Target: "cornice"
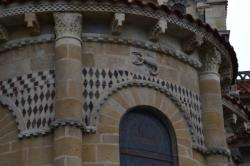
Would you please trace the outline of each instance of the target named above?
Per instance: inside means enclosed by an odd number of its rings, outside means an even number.
[[[0,53],[11,50],[27,46],[38,44],[53,42],[55,41],[55,35],[53,34],[43,34],[39,36],[27,37],[18,39],[7,41],[7,42],[0,45]]]
[[[232,65],[233,71],[233,76],[232,80],[234,80],[238,71],[238,67],[236,55],[233,49],[229,43],[224,40],[224,38],[219,35],[218,31],[213,29],[207,24],[203,24],[201,20],[196,20],[190,15],[183,15],[178,12],[169,10],[167,6],[162,5],[162,6],[150,3],[146,4],[142,2],[137,0],[133,1],[129,1],[125,0],[120,2],[113,0],[105,0],[99,1],[91,0],[87,0],[83,1],[39,1],[33,2],[29,1],[21,3],[10,5],[5,6],[7,7],[2,7],[0,14],[0,19],[9,16],[22,15],[26,13],[35,13],[37,12],[42,13],[66,11],[70,12],[74,11],[75,12],[104,12],[121,13],[146,17],[151,18],[157,20],[164,18],[168,23],[176,25],[183,29],[185,29],[200,36],[204,38],[204,40],[210,43],[217,48],[224,58],[226,60]]]

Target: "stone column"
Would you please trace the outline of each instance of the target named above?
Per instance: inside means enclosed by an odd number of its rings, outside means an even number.
[[[205,144],[208,150],[207,153],[207,162],[208,166],[228,166],[228,158],[229,152],[227,148],[225,132],[223,115],[222,100],[220,82],[220,77],[218,73],[220,62],[221,64],[221,56],[219,52],[214,48],[209,48],[211,49],[206,49],[205,53],[201,55],[201,59],[203,66],[200,72],[200,91],[202,106],[202,119],[203,123],[205,140]]]
[[[82,89],[81,91],[82,83],[81,79],[82,67],[81,54],[82,46],[81,42],[82,18],[81,14],[77,13],[54,13],[55,29],[56,36],[55,49],[56,54],[55,57],[56,64],[55,65],[55,83],[56,89],[55,112],[55,120],[54,127],[55,125],[54,136],[54,166],[78,166],[82,165],[82,133],[80,127],[82,124]]]

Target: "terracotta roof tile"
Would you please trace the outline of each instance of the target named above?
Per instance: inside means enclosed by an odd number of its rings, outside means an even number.
[[[240,94],[250,94],[250,80],[237,80],[237,90],[239,90]]]
[[[227,100],[228,101],[229,101],[234,105],[236,105],[239,109],[244,110],[244,111],[247,115],[250,120],[250,111],[246,105],[240,100],[236,98],[231,96],[226,95],[222,97]]]
[[[228,138],[227,137],[227,142],[229,145],[233,145],[234,144],[238,142],[236,141],[243,140],[249,140],[250,136],[250,133],[246,131],[238,133],[237,133],[234,135]]]

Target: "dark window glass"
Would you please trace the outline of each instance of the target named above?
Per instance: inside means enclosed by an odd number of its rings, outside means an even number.
[[[123,117],[120,126],[120,151],[121,155],[120,158],[121,166],[165,166],[170,166],[174,165],[173,159],[172,144],[170,134],[168,129],[166,125],[159,119],[154,115],[148,111],[145,111],[140,109],[136,109],[129,112]]]

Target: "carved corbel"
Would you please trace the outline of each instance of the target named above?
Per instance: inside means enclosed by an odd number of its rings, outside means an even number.
[[[111,27],[112,27],[112,34],[115,35],[120,35],[122,32],[123,27],[125,20],[125,14],[123,13],[115,13],[114,16]]]
[[[168,3],[168,0],[157,0],[158,5],[163,5],[164,3]]]
[[[150,40],[154,42],[155,42],[159,40],[160,36],[161,35],[165,33],[166,33],[167,27],[167,21],[163,19],[162,19],[158,21],[151,31],[150,36]]]
[[[26,23],[27,28],[30,30],[30,34],[35,35],[41,34],[40,33],[40,24],[35,13],[25,13],[24,18],[24,19]]]
[[[157,0],[158,5],[163,5],[163,4],[168,2],[170,0]],[[136,0],[128,0],[129,4],[130,3],[134,1]]]
[[[204,43],[204,40],[202,36],[197,34],[195,34],[193,35],[184,41],[182,45],[182,49],[185,53],[190,54],[191,54]]]
[[[8,39],[8,34],[7,30],[4,26],[0,25],[0,43],[6,42]]]

